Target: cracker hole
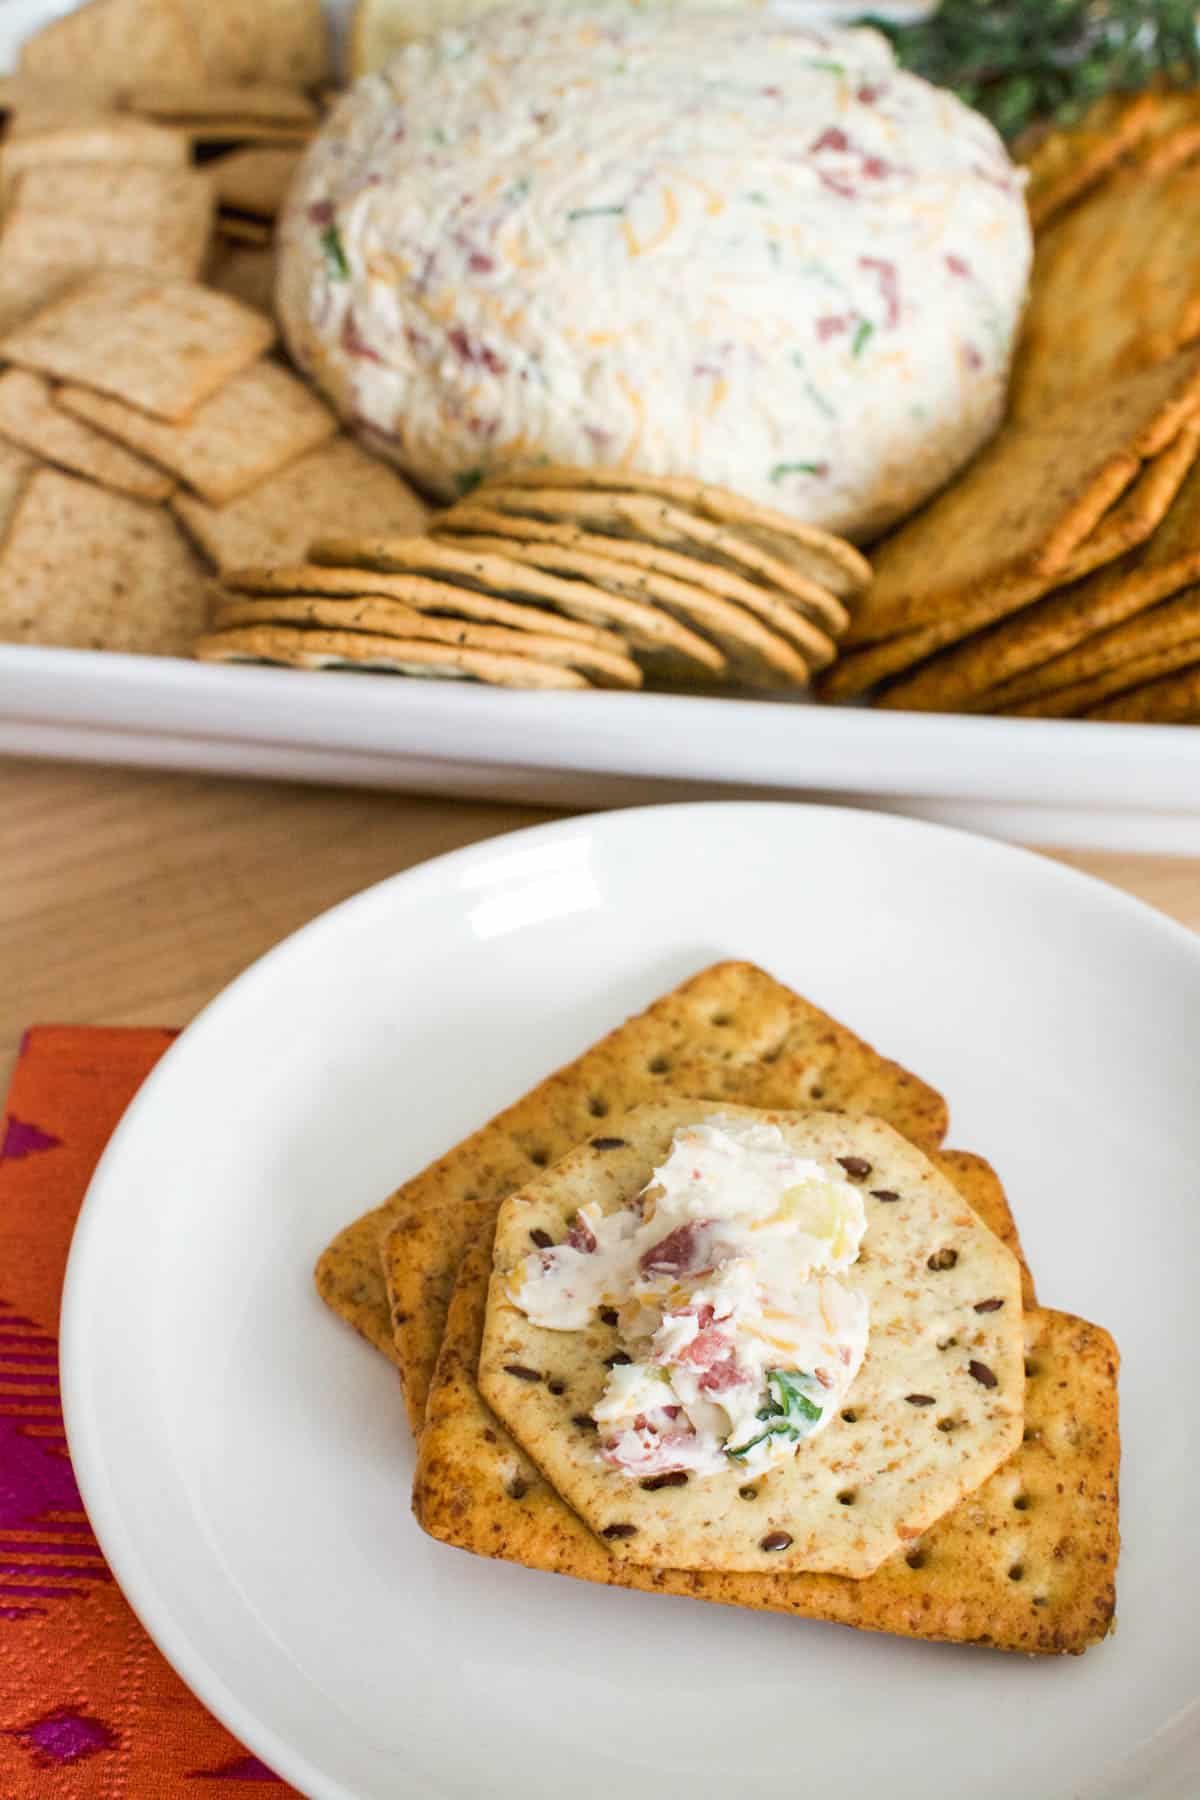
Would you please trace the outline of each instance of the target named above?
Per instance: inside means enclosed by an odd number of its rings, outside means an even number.
[[[506,1491],[509,1497],[515,1500],[521,1500],[528,1491],[530,1483],[523,1477],[517,1474],[506,1485]]]
[[[937,1419],[937,1429],[941,1432],[948,1434],[953,1432],[957,1428],[958,1422],[955,1418],[947,1416]]]
[[[529,1152],[529,1159],[537,1168],[544,1168],[548,1166],[550,1159],[548,1151],[542,1148],[538,1148]]]
[[[815,1084],[810,1088],[809,1093],[811,1100],[818,1101],[825,1099],[826,1089],[820,1084]]]
[[[655,1056],[647,1063],[648,1070],[651,1074],[660,1075],[665,1074],[669,1071],[670,1065],[668,1059],[662,1056]]]
[[[1022,1493],[1016,1496],[1013,1501],[1013,1505],[1016,1510],[1024,1511],[1029,1509],[1031,1504],[1030,1498],[1028,1494]]]
[[[1026,1359],[1024,1366],[1026,1378],[1031,1379],[1035,1377],[1040,1371],[1040,1365],[1031,1359]]]
[[[1018,1562],[1010,1566],[1007,1573],[1010,1580],[1015,1582],[1020,1581],[1024,1578],[1025,1572],[1024,1565]]]
[[[849,1424],[857,1423],[858,1417],[858,1413],[853,1409],[846,1409],[841,1412],[841,1417],[843,1421]]]
[[[761,1060],[764,1064],[770,1065],[776,1063],[779,1059],[783,1052],[782,1044],[763,1053]]]
[[[479,1190],[472,1188],[465,1191],[463,1196],[463,1200],[468,1203],[473,1203],[480,1198]]]
[[[918,1570],[924,1567],[927,1559],[925,1552],[919,1549],[915,1549],[908,1552],[905,1558],[907,1566],[912,1569]]]
[[[844,1489],[837,1494],[838,1503],[844,1506],[852,1506],[855,1502],[857,1496],[855,1489]]]
[[[752,1485],[744,1485],[738,1488],[739,1497],[745,1500],[752,1500],[756,1498],[758,1491],[756,1487]]]
[[[725,1010],[712,1015],[711,1023],[714,1027],[721,1028],[727,1027],[733,1024],[733,1015]]]
[[[1039,1440],[1041,1436],[1040,1428],[1026,1427],[1023,1432],[1022,1441],[1026,1443],[1033,1442]]]
[[[610,1109],[607,1101],[601,1097],[593,1095],[588,1099],[588,1111],[591,1117],[599,1119],[607,1117]]]

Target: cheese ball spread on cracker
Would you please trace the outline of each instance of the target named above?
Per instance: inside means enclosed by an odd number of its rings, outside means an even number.
[[[867,29],[824,34],[745,10],[649,13],[618,3],[559,11],[506,7],[407,49],[343,98],[303,162],[283,221],[278,306],[292,352],[355,430],[432,494],[450,500],[485,474],[552,462],[698,476],[836,531],[866,539],[916,506],[972,456],[999,422],[1032,248],[1020,177],[991,125],[948,93],[898,69],[885,39]]]

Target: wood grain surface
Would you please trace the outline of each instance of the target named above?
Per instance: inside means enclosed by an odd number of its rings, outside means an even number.
[[[530,808],[10,760],[0,762],[0,1083],[6,1084],[22,1030],[31,1023],[183,1024],[236,974],[300,924],[363,887],[443,852],[562,814]],[[1055,854],[1063,861],[1113,883],[1200,932],[1200,860],[1073,852]]]

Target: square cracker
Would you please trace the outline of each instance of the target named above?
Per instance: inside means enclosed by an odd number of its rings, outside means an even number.
[[[183,0],[184,8],[198,38],[208,79],[213,82],[276,82],[295,87],[311,88],[330,78],[329,35],[320,0],[216,0]]]
[[[213,197],[209,180],[201,171],[150,165],[96,163],[37,163],[26,168],[17,180],[0,237],[0,258],[7,261],[74,265],[81,273],[94,268],[145,269],[166,277],[189,279],[200,274],[206,260],[213,213]]]
[[[96,271],[0,340],[0,358],[51,376],[114,395],[154,415],[171,420],[181,420],[243,368],[256,360],[275,340],[274,326],[259,313],[224,295],[191,283],[167,281],[128,271]]]
[[[207,579],[168,513],[52,469],[40,469],[27,481],[0,552],[0,641],[169,655],[184,655],[205,622]]]
[[[128,87],[155,80],[199,84],[205,79],[199,40],[179,0],[91,0],[48,24],[23,43],[18,61],[21,75],[85,89],[96,98],[115,101]]]
[[[302,93],[290,86],[209,82],[201,86],[168,84],[161,82],[137,86],[127,97],[126,103],[134,113],[169,121],[211,123],[226,119],[237,121],[254,120],[266,123],[312,125],[318,118],[316,106]]]
[[[265,220],[275,218],[284,200],[300,158],[300,151],[289,148],[258,147],[234,151],[207,166],[220,204]]]
[[[61,411],[55,404],[49,385],[39,375],[13,368],[0,375],[0,436],[48,461],[118,491],[152,502],[164,500],[174,488],[172,480],[151,464]]]
[[[188,141],[185,134],[145,121],[114,115],[67,123],[6,136],[0,155],[0,172],[6,189],[27,169],[45,164],[134,164],[183,170],[188,160]]]
[[[817,1104],[879,1115],[924,1149],[940,1145],[947,1125],[946,1104],[939,1094],[797,994],[748,962],[724,962],[705,969],[614,1030],[397,1190],[386,1203],[344,1229],[324,1253],[316,1270],[317,1287],[329,1305],[400,1366],[410,1416],[417,1425],[445,1313],[435,1304],[407,1317],[390,1316],[380,1252],[386,1235],[414,1214],[437,1208],[441,1230],[422,1274],[430,1295],[444,1294],[475,1224],[463,1205],[482,1197],[494,1212],[502,1199],[543,1167],[600,1130],[596,1121],[668,1091],[679,1096],[793,1108]]]
[[[336,433],[335,417],[306,385],[273,360],[263,359],[236,375],[182,423],[174,424],[155,419],[115,399],[83,388],[65,387],[58,393],[58,402],[66,411],[170,470],[212,505],[220,505],[264,481],[268,476]]]
[[[315,534],[336,529],[360,530],[376,527],[384,531],[420,532],[428,510],[398,474],[344,437],[333,439],[274,473],[250,492],[219,508],[189,496],[177,495],[171,503],[187,530],[220,570],[264,563],[303,562],[309,541]]]
[[[997,587],[1064,574],[1080,546],[1138,475],[1142,462],[1163,450],[1200,406],[1200,350],[1190,349],[1137,373],[1094,387],[1041,419],[1007,423],[961,477],[879,546],[875,556],[875,581],[854,612],[846,642],[871,642],[938,621],[957,607],[969,608]]]
[[[493,1255],[486,1233],[468,1252],[459,1271],[420,1442],[413,1500],[417,1520],[429,1534],[468,1551],[599,1582],[794,1614],[903,1635],[1035,1653],[1081,1652],[1112,1629],[1118,1547],[1117,1350],[1106,1331],[1066,1314],[1035,1310],[1026,1315],[1025,1440],[1010,1459],[919,1539],[863,1580],[827,1574],[785,1575],[643,1568],[618,1560],[542,1478],[485,1405],[475,1383]]]

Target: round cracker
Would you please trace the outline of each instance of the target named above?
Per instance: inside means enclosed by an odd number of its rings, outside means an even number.
[[[686,679],[723,673],[728,663],[720,648],[658,608],[611,593],[587,583],[556,578],[506,557],[482,557],[425,538],[348,536],[323,539],[309,547],[312,561],[342,567],[365,566],[401,574],[429,573],[454,577],[459,584],[506,596],[515,595],[557,608],[566,615],[619,630],[632,647],[659,656]]]
[[[463,678],[508,688],[547,689],[581,689],[591,685],[582,674],[527,658],[409,639],[390,638],[364,633],[275,626],[244,626],[206,634],[197,640],[192,651],[199,660],[214,662],[262,662],[307,669],[336,667],[383,671],[414,676]]]
[[[307,563],[270,567],[248,567],[223,574],[222,587],[237,593],[255,596],[303,594],[347,598],[386,597],[420,612],[441,614],[579,642],[622,655],[626,648],[624,639],[615,631],[549,610],[545,605],[524,605],[442,580],[356,568],[344,569]]]
[[[510,538],[485,536],[455,536],[454,543],[481,554],[496,553],[557,573],[578,576],[611,590],[662,604],[708,632],[730,652],[736,663],[736,652],[722,639],[721,630],[728,606],[737,603],[690,583],[602,554],[551,544],[526,544]],[[786,600],[742,582],[737,583],[749,595],[744,610],[759,618],[799,651],[811,669],[827,667],[837,655],[834,640]],[[617,540],[598,538],[599,545],[611,544]]]
[[[760,539],[764,547],[836,594],[853,597],[866,590],[873,572],[865,557],[845,539],[795,518],[785,512],[750,501],[730,489],[686,476],[655,475],[612,467],[591,469],[554,465],[518,473],[498,471],[494,483],[507,487],[562,488],[580,491],[599,490],[659,496],[689,508],[718,525],[730,525]],[[486,496],[490,483],[485,480],[480,491]]]
[[[590,677],[597,686],[638,689],[642,684],[641,669],[626,655],[571,640],[421,614],[400,602],[382,597],[334,598],[283,594],[258,598],[239,596],[222,600],[209,623],[212,630],[255,625],[295,625],[339,629],[410,640],[420,640],[528,657],[559,667],[574,668]]]
[[[795,572],[793,568],[738,531],[691,514],[659,497],[606,491],[576,491],[523,488],[495,485],[479,490],[489,505],[518,517],[542,517],[574,524],[614,537],[632,538],[667,548],[681,548],[791,596],[794,602],[816,614],[831,629],[844,630],[845,609],[827,590]]]

